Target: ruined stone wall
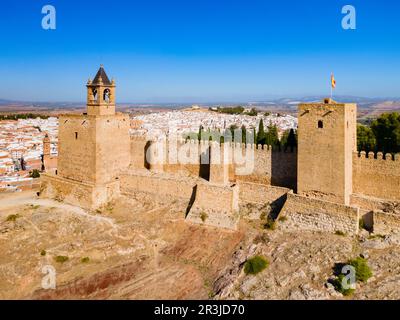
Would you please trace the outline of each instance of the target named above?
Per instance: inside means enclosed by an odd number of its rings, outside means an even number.
[[[239,181],[238,183],[240,192],[240,204],[251,203],[258,203],[262,204],[267,203],[271,203],[275,201],[288,193],[290,189],[262,184]]]
[[[357,234],[359,229],[359,209],[357,208],[335,203],[294,194],[290,192],[287,195],[287,199],[280,213],[279,217],[283,216],[287,218],[287,220],[281,224],[284,228],[288,228],[323,231],[331,232],[340,231],[350,234]]]
[[[353,193],[379,198],[393,200],[400,200],[400,162],[399,155],[396,155],[395,160],[392,159],[392,155],[388,154],[384,157],[382,153],[377,153],[377,159],[374,158],[374,154],[372,152],[366,157],[366,152],[361,152],[359,156],[357,152],[353,154]]]
[[[41,182],[40,197],[53,199],[84,208],[93,210],[98,208],[110,201],[116,196],[119,195],[119,181],[114,181],[107,184],[96,185],[88,183],[83,183],[75,181],[51,174],[43,173],[41,176]]]

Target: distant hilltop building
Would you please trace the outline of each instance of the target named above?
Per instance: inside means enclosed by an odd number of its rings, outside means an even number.
[[[329,231],[340,231],[355,235],[359,230],[359,220],[363,218],[365,227],[383,234],[396,230],[400,231],[400,216],[389,210],[400,203],[400,162],[398,156],[356,152],[356,125],[357,105],[350,103],[337,103],[331,99],[299,105],[298,122],[298,148],[286,151],[266,146],[228,142],[223,144],[200,140],[185,141],[171,135],[166,138],[153,140],[129,134],[129,115],[115,112],[115,81],[110,81],[101,65],[94,79],[87,82],[87,112],[80,115],[62,115],[59,120],[59,143],[58,166],[56,173],[44,173],[40,195],[57,199],[92,210],[99,208],[122,195],[131,196],[149,195],[159,202],[184,201],[187,205],[186,218],[189,222],[231,229],[236,229],[243,211],[250,206],[264,206],[269,203],[274,209],[269,218],[286,217],[283,227]]]

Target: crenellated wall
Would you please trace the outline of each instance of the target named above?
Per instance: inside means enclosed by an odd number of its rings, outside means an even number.
[[[229,165],[229,180],[234,181],[238,180],[255,183],[259,183],[290,188],[295,190],[297,178],[297,150],[281,150],[268,146],[264,146],[252,144],[230,143],[219,144],[220,159],[225,158]],[[155,169],[170,173],[179,173],[184,175],[199,176],[208,180],[210,172],[210,163],[211,141],[206,141],[190,140],[186,141],[182,139],[176,140],[170,140],[148,141],[143,137],[132,136],[131,139],[131,168],[141,168],[145,167]],[[148,159],[144,156],[148,152]]]
[[[376,154],[376,159],[374,153],[370,152],[368,155],[364,152],[360,152],[360,154],[356,153],[353,154],[353,193],[379,198],[391,200],[400,200],[400,162],[399,155],[397,155],[393,158],[391,154],[386,154],[385,156],[380,152]]]
[[[267,146],[262,147],[261,145],[228,143],[220,145],[221,159],[224,151],[229,163],[233,163],[229,168],[229,180],[246,182],[290,188],[296,191],[297,175],[297,150],[281,150]],[[153,154],[153,159],[159,157],[161,163],[154,165],[146,161],[145,152],[152,154],[150,147],[155,142],[148,141],[143,137],[132,136],[131,141],[131,168],[153,168],[169,173],[180,174],[187,176],[201,177],[207,180],[209,176],[210,142],[193,140],[164,141],[159,142],[162,146],[163,153],[160,157],[157,153]],[[353,193],[378,198],[392,200],[400,200],[400,162],[399,155],[393,158],[390,153],[385,156],[381,153],[366,155],[364,151],[360,153],[353,153]]]

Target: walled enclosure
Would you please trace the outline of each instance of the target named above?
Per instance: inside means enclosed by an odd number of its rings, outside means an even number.
[[[287,226],[305,229],[329,231],[341,231],[351,234],[358,233],[359,208],[349,206],[350,202],[362,208],[363,215],[374,210],[373,220],[375,229],[384,231],[399,225],[399,216],[374,211],[384,209],[387,200],[400,201],[400,169],[398,156],[394,161],[389,155],[378,154],[376,159],[361,152],[360,157],[356,152],[356,105],[336,103],[329,98],[320,103],[300,104],[299,112],[298,150],[280,150],[265,146],[251,144],[227,143],[222,144],[205,141],[186,141],[172,137],[151,141],[143,137],[129,136],[130,123],[128,114],[115,113],[115,81],[110,81],[101,66],[93,81],[89,80],[87,86],[87,113],[80,115],[64,115],[59,118],[59,147],[58,168],[54,174],[44,172],[42,180],[41,196],[54,198],[89,209],[95,209],[121,195],[146,194],[162,201],[183,201],[187,203],[186,217],[188,221],[236,230],[239,220],[240,205],[269,203],[272,207],[281,209],[280,214],[288,218]],[[49,141],[46,140],[45,154],[49,157]],[[300,193],[295,195],[290,189]]]

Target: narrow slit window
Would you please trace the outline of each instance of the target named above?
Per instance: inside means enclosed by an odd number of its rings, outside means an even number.
[[[319,120],[318,123],[318,128],[323,128],[323,121]]]
[[[78,132],[75,132],[75,139],[78,139]]]

